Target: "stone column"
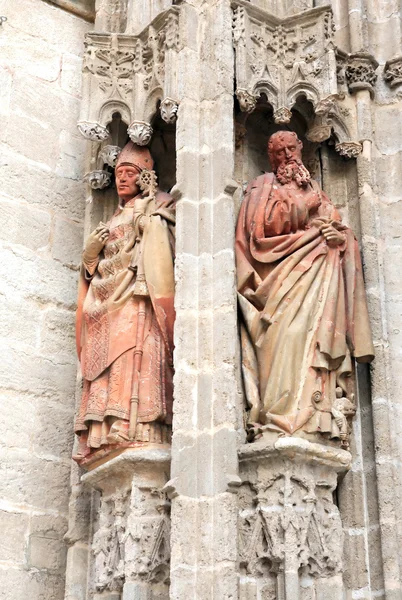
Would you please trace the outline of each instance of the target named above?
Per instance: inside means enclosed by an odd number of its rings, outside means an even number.
[[[176,267],[175,396],[172,451],[172,525],[171,598],[175,600],[235,600],[237,596],[236,538],[237,534],[237,497],[231,490],[238,483],[236,441],[237,414],[236,407],[236,303],[234,287],[235,277],[233,245],[235,224],[232,194],[236,188],[232,183],[234,143],[233,136],[233,57],[231,23],[231,9],[229,0],[189,0],[181,5],[182,49],[179,56],[178,86],[180,98],[177,126],[177,185],[174,192],[179,199],[177,210]]]
[[[170,506],[163,488],[169,476],[170,450],[161,448],[136,448],[125,452],[96,468],[82,477],[83,483],[101,492],[95,516],[95,529],[91,543],[92,556],[90,592],[94,594],[94,600],[168,600],[169,596],[170,520],[169,516]]]

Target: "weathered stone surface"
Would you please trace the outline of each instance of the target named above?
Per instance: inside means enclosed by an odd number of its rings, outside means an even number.
[[[27,513],[15,512],[0,510],[0,525],[2,534],[0,541],[0,561],[5,561],[20,564],[25,564],[26,539],[29,522],[29,516]]]
[[[54,226],[53,235],[52,254],[53,258],[67,266],[77,269],[81,263],[82,251],[83,230],[82,226],[70,220],[56,217]]]
[[[32,250],[45,252],[48,248],[50,241],[51,215],[48,211],[39,209],[30,205],[15,202],[7,198],[0,198],[0,207],[2,218],[1,239],[7,242],[24,246]]]
[[[1,461],[0,470],[2,482],[2,489],[4,496],[17,505],[24,507],[32,507],[43,510],[48,509],[55,511],[67,512],[68,498],[67,494],[70,468],[69,462],[56,461],[35,456],[21,450],[9,449],[5,451],[2,447],[0,451]]]

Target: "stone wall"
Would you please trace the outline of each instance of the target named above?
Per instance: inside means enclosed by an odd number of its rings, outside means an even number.
[[[74,317],[78,269],[83,236],[82,224],[85,202],[82,178],[84,144],[76,130],[81,84],[81,57],[84,34],[90,27],[88,23],[54,6],[35,0],[0,0],[0,13],[9,19],[0,27],[0,167],[1,171],[0,210],[2,216],[0,230],[1,261],[0,271],[1,321],[0,402],[3,425],[0,443],[0,525],[2,533],[0,544],[0,587],[2,600],[19,600],[24,597],[45,600],[58,600],[64,597],[65,545],[63,541],[67,523],[76,365],[74,334]]]

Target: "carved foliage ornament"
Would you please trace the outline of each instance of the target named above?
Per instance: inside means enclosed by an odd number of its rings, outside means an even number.
[[[345,141],[347,142],[342,142],[335,145],[335,150],[342,156],[346,158],[356,158],[362,151],[362,144],[359,142],[349,141]]]
[[[178,103],[174,100],[168,97],[161,102],[160,109],[161,117],[165,122],[170,124],[175,122],[177,118],[178,107]]]
[[[304,568],[310,575],[322,577],[332,576],[340,571],[342,566],[342,525],[338,508],[334,505],[332,497],[333,488],[326,482],[315,482],[293,474],[274,473],[268,482],[255,486],[246,482],[240,487],[239,542],[240,566],[248,574],[254,576],[263,575],[268,567],[269,572],[279,574],[284,570],[285,559],[297,564],[299,568]]]
[[[159,490],[149,489],[137,489],[136,493],[141,496],[141,503],[145,506],[157,503],[156,516],[143,510],[137,516],[130,506],[131,492],[117,493],[107,498],[102,498],[99,514],[99,525],[92,542],[92,550],[94,559],[95,581],[95,587],[97,592],[110,591],[121,591],[126,578],[151,582],[165,581],[169,574],[170,550],[170,522],[169,513],[170,505],[164,493]]]
[[[268,101],[278,113],[277,123],[288,123],[285,109],[290,110],[299,94],[303,94],[315,104],[321,98],[337,93],[336,84],[336,70],[334,57],[332,12],[326,8],[318,8],[296,16],[279,19],[260,9],[241,0],[234,1],[233,40],[236,53],[236,77],[238,88],[238,95],[242,110],[249,112],[253,111],[253,99],[262,92],[267,96]]]
[[[107,171],[103,170],[94,170],[94,171],[87,173],[84,178],[90,185],[92,189],[97,189],[99,190],[104,189],[110,185],[111,181],[111,173]]]
[[[77,124],[78,129],[85,139],[92,141],[98,142],[107,140],[110,136],[109,130],[104,126],[98,123],[93,123],[82,121]]]
[[[394,59],[386,62],[384,68],[384,78],[387,83],[392,87],[394,87],[402,83],[402,57],[398,57]]]
[[[349,55],[345,69],[345,74],[348,88],[351,93],[361,90],[369,90],[372,96],[374,93],[374,88],[377,78],[376,70],[378,66],[377,61],[369,54],[363,52]]]
[[[113,168],[115,168],[117,161],[119,155],[122,149],[118,146],[111,145],[107,145],[101,150],[100,157],[103,163],[108,165]]]
[[[152,138],[153,130],[150,124],[143,121],[133,121],[129,127],[128,132],[129,136],[133,143],[142,146],[148,145]]]
[[[85,40],[86,51],[84,59],[84,71],[88,71],[97,77],[99,88],[105,93],[108,98],[117,96],[123,98],[133,89],[132,77],[133,69],[134,53],[131,51],[119,49],[118,39],[116,33],[109,36],[103,36],[107,41],[100,47],[90,43],[89,39]]]

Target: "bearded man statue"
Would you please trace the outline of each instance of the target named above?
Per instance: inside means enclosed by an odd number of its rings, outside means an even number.
[[[360,362],[370,362],[374,357],[359,250],[352,231],[341,223],[341,218],[331,201],[311,178],[301,159],[302,143],[294,132],[280,131],[271,136],[268,145],[268,153],[273,172],[261,175],[249,184],[239,214],[236,235],[236,262],[241,325],[242,365],[244,388],[249,410],[248,416],[249,440],[257,432],[270,430],[281,435],[296,435],[347,447],[346,418],[354,414],[353,377],[353,358]]]
[[[148,149],[129,142],[122,151],[117,162],[115,173],[119,204],[109,223],[100,223],[87,240],[83,254],[77,317],[77,344],[83,378],[83,391],[75,426],[79,439],[78,449],[74,459],[84,466],[123,448],[152,443],[166,443],[170,441],[172,416],[173,377],[174,274],[173,269],[175,209],[172,197],[158,190],[151,156]]]

